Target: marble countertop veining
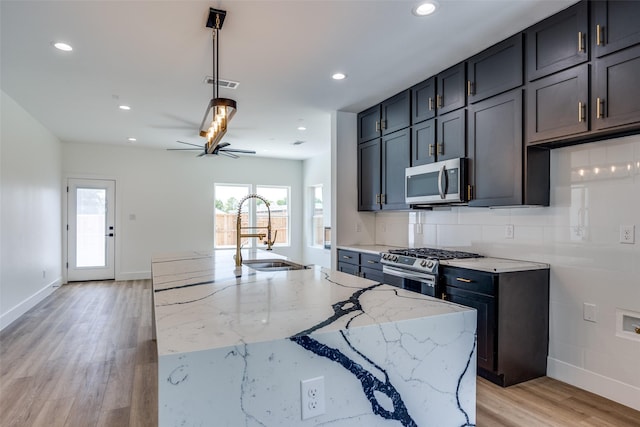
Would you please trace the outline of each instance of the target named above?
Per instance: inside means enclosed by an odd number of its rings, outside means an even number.
[[[315,266],[304,270],[265,272],[256,271],[246,266],[235,268],[232,251],[179,253],[153,256],[152,271],[158,355],[181,353],[289,338],[311,328],[314,334],[352,328],[455,313],[471,309],[355,276]],[[285,258],[262,250],[250,252],[245,250],[242,256],[247,259]]]

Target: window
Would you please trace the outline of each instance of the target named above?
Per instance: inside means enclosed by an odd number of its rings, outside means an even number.
[[[289,246],[289,226],[290,222],[289,207],[289,187],[271,186],[257,186],[246,184],[215,184],[214,190],[215,208],[215,228],[214,247],[220,249],[236,247],[236,222],[238,205],[240,200],[251,193],[255,193],[265,198],[270,204],[272,231],[272,240],[275,236],[275,246]],[[268,210],[263,200],[252,198],[245,201],[242,207],[241,227],[264,227],[265,234],[268,223]],[[254,237],[250,239],[243,239],[243,248],[262,247],[262,241],[258,242]],[[262,230],[245,230],[249,232],[262,232]]]
[[[322,185],[318,185],[310,187],[311,212],[312,218],[311,222],[312,230],[311,235],[312,237],[311,246],[316,247],[323,247],[324,243],[324,232],[323,201],[322,192],[323,188]]]

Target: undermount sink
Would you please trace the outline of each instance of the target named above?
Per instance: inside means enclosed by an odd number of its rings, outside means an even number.
[[[289,261],[280,259],[259,259],[257,260],[243,260],[243,264],[253,269],[260,271],[278,271],[299,270],[308,268],[306,266]]]

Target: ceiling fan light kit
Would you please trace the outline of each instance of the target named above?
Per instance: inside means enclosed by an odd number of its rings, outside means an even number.
[[[235,114],[237,110],[237,105],[235,101],[231,99],[219,97],[219,38],[218,33],[222,26],[226,15],[226,11],[210,8],[207,23],[207,28],[212,28],[213,74],[213,96],[208,105],[200,127],[199,135],[207,139],[205,150],[206,154],[213,154],[216,150],[221,140],[226,133],[228,124]]]

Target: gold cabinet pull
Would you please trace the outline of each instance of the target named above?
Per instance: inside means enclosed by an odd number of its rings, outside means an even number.
[[[584,114],[584,104],[580,101],[578,104],[578,121],[581,122],[585,121]]]
[[[380,204],[386,204],[386,194],[381,194],[381,200]]]
[[[472,189],[473,189],[472,185],[468,185],[467,188],[467,199],[468,201],[472,200]]]
[[[473,94],[472,91],[472,82],[469,80],[468,79],[467,86],[467,95],[470,96]]]
[[[430,97],[428,99],[428,107],[429,111],[433,111],[434,107],[433,109],[433,99],[434,98]]]
[[[456,280],[462,282],[466,283],[470,283],[473,281],[465,278],[458,278],[460,277],[456,278]]]
[[[605,44],[604,43],[602,39],[602,28],[600,24],[597,24],[596,27],[596,44],[597,46],[601,46]]]
[[[382,129],[386,129],[387,127],[387,120],[381,120],[381,127]]]
[[[370,264],[375,264],[378,262],[371,260],[366,261]]]
[[[380,132],[381,128],[381,126],[380,121],[376,121],[376,132]]]
[[[376,194],[376,204],[380,204],[380,194]]]
[[[445,300],[447,300],[447,294],[445,293],[442,294],[442,299]]]
[[[437,108],[441,108],[442,106],[442,96],[438,94],[436,97],[436,104]]]
[[[429,156],[432,157],[434,156],[434,144],[429,144]]]
[[[438,154],[444,155],[444,143],[439,143],[441,144],[437,144],[437,150]]]
[[[578,52],[580,53],[584,51],[583,40],[583,34],[582,32],[578,32]]]
[[[602,105],[601,107],[602,102],[601,98],[598,97],[596,101],[596,118],[603,118],[602,109]]]
[[[351,259],[352,257],[351,256],[343,255],[343,258],[346,259]]]

